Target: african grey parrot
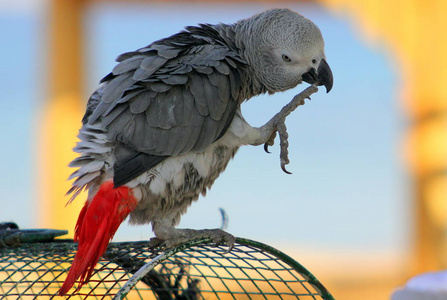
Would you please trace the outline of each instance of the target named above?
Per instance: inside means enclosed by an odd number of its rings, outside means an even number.
[[[207,237],[216,243],[232,246],[235,240],[233,236],[219,229],[202,230],[176,229],[181,216],[194,201],[210,187],[242,145],[259,145],[269,142],[278,129],[276,119],[259,128],[250,127],[241,114],[241,103],[257,95],[288,90],[304,81],[316,85],[324,85],[328,91],[333,87],[332,73],[325,59],[323,37],[316,25],[301,15],[288,9],[272,9],[232,24],[204,24],[189,27],[177,34],[157,41],[144,48],[120,55],[112,72],[102,79],[98,88],[89,99],[78,137],[80,140],[74,150],[81,155],[69,164],[77,169],[69,179],[75,179],[68,193],[73,195],[70,202],[84,189],[88,189],[88,198],[78,218],[75,233],[78,250],[67,278],[59,293],[65,295],[79,277],[81,286],[89,279],[97,262],[122,221],[129,215],[131,224],[151,224],[156,238],[169,247],[196,238]]]

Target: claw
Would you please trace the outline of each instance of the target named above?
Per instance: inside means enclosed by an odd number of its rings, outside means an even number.
[[[231,241],[230,240],[228,247],[228,249],[223,253],[227,254],[230,253],[233,249],[234,247],[235,239]]]
[[[162,240],[155,237],[154,237],[150,239],[148,244],[149,248],[155,248],[159,247],[161,248],[166,247],[165,241]]]
[[[311,100],[312,100],[310,96],[309,96],[307,97],[305,98]]]
[[[269,147],[268,143],[264,143],[264,150],[265,152],[270,154],[271,153],[268,148]]]
[[[281,168],[283,171],[284,172],[287,174],[293,174],[287,170],[285,166],[285,163],[281,163]]]
[[[274,145],[274,141],[276,137],[277,131],[275,130],[271,135],[268,140],[264,143],[264,151],[267,153],[271,153],[268,149],[269,146],[273,146]]]

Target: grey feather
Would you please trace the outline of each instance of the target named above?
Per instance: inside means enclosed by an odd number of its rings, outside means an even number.
[[[200,128],[200,133],[194,146],[193,149],[200,152],[205,150],[205,148],[209,146],[211,143],[215,141],[216,137],[214,134],[217,130],[219,123],[216,121],[210,118],[206,118],[203,123],[201,130]]]
[[[162,93],[166,92],[171,89],[171,86],[168,84],[161,83],[159,82],[154,82],[156,83],[151,83],[149,86],[151,90],[158,93]]]
[[[112,72],[114,75],[118,75],[124,73],[137,69],[141,64],[141,63],[145,57],[144,55],[137,55],[132,57],[131,57],[121,62],[113,68]]]
[[[101,101],[96,107],[91,114],[88,119],[88,124],[91,125],[95,123],[100,116],[102,116],[105,111],[109,108],[110,104],[105,102]]]
[[[207,79],[208,78],[203,77],[203,86],[205,99],[207,100],[207,105],[209,109],[210,115],[213,120],[220,120],[224,111],[225,111],[226,106],[226,102],[220,101],[216,99],[218,94],[218,88],[211,84],[210,83]]]
[[[155,92],[147,91],[141,93],[140,93],[132,98],[129,102],[129,107],[130,111],[134,114],[139,114],[145,112],[148,108],[152,100],[156,95],[157,94]]]
[[[153,74],[162,66],[166,63],[167,59],[159,56],[158,55],[154,55],[148,57],[143,60],[140,67],[144,70],[148,72],[147,74],[149,74],[146,76],[149,76]]]
[[[74,159],[74,160],[70,162],[68,166],[71,167],[81,167],[92,160],[92,158],[90,157],[80,156]]]
[[[198,138],[199,138],[201,129],[206,118],[200,115],[199,116],[195,116],[193,130],[189,130],[189,138],[182,152],[180,153],[184,153],[184,151],[188,151],[192,149],[199,151],[199,150],[194,147],[197,142]]]
[[[111,150],[110,149],[109,147],[98,147],[98,145],[97,144],[92,142],[93,141],[82,141],[78,143],[76,147],[79,152],[87,150],[88,151],[92,150],[90,149],[95,149],[95,153],[101,154],[106,153]]]
[[[72,195],[69,200],[68,203],[71,203],[87,186],[88,185],[83,185],[79,186],[74,184],[76,183],[73,183],[73,185],[66,194],[67,195]]]
[[[91,116],[96,108],[101,102],[101,100],[102,94],[106,85],[106,83],[101,83],[97,90],[93,93],[87,103],[87,108],[82,120],[82,124],[87,124]]]
[[[113,107],[114,109],[108,113],[103,115],[102,120],[102,125],[106,127],[116,119],[121,113],[127,109],[128,109],[128,106],[126,104],[122,104]]]
[[[209,74],[208,75],[208,79],[210,82],[212,84],[217,87],[219,86],[221,77],[217,72],[213,72]]]
[[[170,129],[175,126],[177,125],[176,122],[174,114],[175,100],[174,98],[170,97],[169,98],[167,94],[162,94],[166,96],[164,100],[160,99],[160,107],[158,117],[158,122],[159,122],[158,126],[162,129]]]
[[[229,78],[225,76],[219,76],[219,78],[218,85],[216,85],[218,89],[218,97],[221,101],[226,103],[230,97],[231,89],[230,90]]]
[[[116,77],[109,82],[108,83],[104,89],[104,92],[102,96],[101,100],[106,103],[110,103],[117,100],[121,98],[124,93],[125,90],[130,87],[135,83],[135,81],[132,77],[127,74],[123,74],[121,75]]]
[[[191,72],[193,68],[189,65],[176,65],[176,68],[170,73],[175,74],[186,74]]]
[[[196,111],[194,104],[195,101],[190,91],[185,88],[181,89],[176,89],[177,96],[173,94],[178,100],[179,104],[174,107],[174,114],[179,126],[184,126],[189,124],[190,126],[194,124],[191,122],[192,116]]]
[[[203,76],[196,74],[191,74],[191,81],[190,90],[195,100],[195,102],[197,109],[201,115],[205,116],[209,114],[209,109],[206,97],[204,90]]]
[[[228,46],[214,46],[209,53],[209,56],[212,57],[212,61],[219,62],[219,61],[223,61],[227,56],[229,52],[229,50]]]
[[[154,73],[152,72],[148,71],[142,68],[138,68],[134,73],[133,75],[133,79],[136,81],[148,80],[146,79]]]
[[[169,46],[157,44],[154,44],[150,47],[157,50],[158,51],[158,55],[166,59],[170,59],[176,57],[182,50],[183,49],[174,48]]]
[[[105,102],[103,101],[99,103],[99,104],[94,111],[89,119],[89,123],[90,125],[97,121],[97,119],[101,116],[109,116],[110,112],[114,111],[114,112],[111,117],[107,118],[107,120],[104,124],[104,126],[107,126],[119,113],[123,111],[123,109],[127,107],[125,106],[119,106],[118,104],[124,103],[126,102],[137,95],[142,92],[142,90],[139,90],[128,93],[123,97],[117,101],[109,102]]]
[[[117,101],[115,101],[111,103],[109,103],[109,107],[102,113],[102,116],[106,116],[113,110],[114,110],[117,105],[128,102],[129,100],[134,98],[138,95],[144,91],[140,89],[140,90],[133,91],[129,93],[128,93],[123,97]],[[126,106],[121,106],[124,107]]]
[[[179,138],[174,139],[165,137],[164,148],[166,152],[171,153],[172,156],[175,156],[179,154],[185,147],[189,138],[188,131],[185,132],[184,128],[180,127],[174,127],[170,130],[172,130],[172,135],[177,137]]]
[[[125,143],[126,142],[128,138],[128,134],[129,134],[125,129],[128,123],[132,121],[133,117],[132,118],[133,114],[129,111],[131,110],[124,110],[122,113],[109,124],[107,133],[109,138],[113,141],[123,142]]]
[[[144,114],[138,114],[134,116],[134,121],[136,122],[132,122],[132,128],[129,128],[129,130],[132,130],[132,135],[127,137],[130,141],[135,140],[144,139],[145,135],[145,131],[147,130],[147,125]],[[144,144],[145,148],[149,148],[150,147],[146,144],[151,142],[148,140],[144,140],[142,141]]]
[[[205,74],[209,74],[213,73],[213,69],[211,67],[207,66],[194,66],[195,70],[200,73]]]
[[[225,60],[231,67],[235,69],[236,67],[237,69],[237,66],[235,62],[231,59],[227,57],[226,56]]]
[[[118,56],[116,60],[117,62],[121,62],[134,56],[140,54],[139,52],[133,51],[131,52],[127,52],[122,54]]]
[[[150,44],[152,45],[149,45],[145,47],[138,49],[138,53],[142,53],[146,54],[150,52],[156,53],[154,52],[156,52],[154,48],[151,46],[154,44]]]
[[[75,186],[81,187],[87,184],[97,177],[100,176],[100,171],[95,171],[97,172],[88,173],[84,175],[77,178],[73,183],[74,187]],[[75,197],[74,195],[73,197]]]
[[[152,127],[156,128],[160,128],[161,126],[162,120],[164,116],[162,114],[163,101],[165,100],[166,94],[162,93],[163,94],[159,94],[152,101],[150,109],[146,110],[145,115],[146,113],[146,120],[148,124]]]
[[[185,84],[188,80],[188,77],[184,75],[171,75],[166,78],[162,79],[163,82],[170,85],[181,85]]]
[[[101,169],[104,165],[104,161],[92,160],[92,161],[88,163],[83,165],[82,167],[72,174],[71,175],[68,179],[68,180],[72,180],[73,178],[77,177],[81,174],[84,175],[82,174],[92,173],[101,170]]]
[[[230,72],[229,77],[230,85],[231,95],[233,99],[238,99],[239,94],[240,90],[239,91],[241,84],[239,78],[237,77],[236,76],[237,73]]]
[[[145,91],[143,90],[145,89],[139,88],[135,90],[130,90],[128,89],[124,96],[116,102],[118,104],[127,102],[135,97],[139,94]],[[108,114],[109,112],[106,111],[104,114]]]
[[[219,64],[215,66],[216,70],[220,72],[220,73],[225,75],[229,75],[230,71],[230,69],[226,63],[222,61],[220,62],[219,63]]]

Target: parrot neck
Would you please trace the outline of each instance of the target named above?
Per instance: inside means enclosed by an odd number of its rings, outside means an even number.
[[[222,39],[226,42],[227,46],[235,52],[239,54],[240,58],[246,63],[244,68],[239,69],[242,71],[244,85],[240,95],[239,102],[242,102],[255,96],[269,92],[258,76],[256,76],[255,68],[253,67],[258,59],[257,54],[253,55],[250,50],[254,47],[250,47],[252,36],[248,26],[242,20],[234,24],[219,24],[214,26],[215,30],[220,34]]]

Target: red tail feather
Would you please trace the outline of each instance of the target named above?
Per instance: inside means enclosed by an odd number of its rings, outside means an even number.
[[[74,240],[78,242],[78,249],[68,275],[64,283],[59,291],[59,295],[65,295],[74,284],[79,277],[79,284],[78,289],[88,282],[94,270],[96,264],[105,251],[109,242],[113,237],[119,226],[128,215],[135,207],[137,202],[130,188],[122,186],[115,189],[113,182],[106,182],[101,185],[99,190],[91,202],[86,202],[79,215],[75,230]]]

